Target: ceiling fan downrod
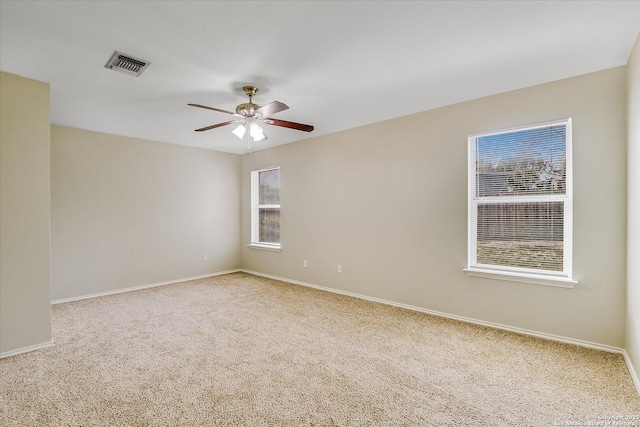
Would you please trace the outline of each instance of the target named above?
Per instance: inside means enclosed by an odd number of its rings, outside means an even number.
[[[259,88],[252,86],[244,86],[242,89],[249,98],[249,102],[240,104],[236,108],[236,113],[241,115],[245,117],[253,117],[255,113],[260,107],[259,105],[253,103],[252,100]]]

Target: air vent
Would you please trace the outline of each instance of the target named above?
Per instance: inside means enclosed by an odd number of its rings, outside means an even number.
[[[135,76],[140,76],[145,69],[150,65],[150,62],[130,56],[117,51],[115,51],[105,66],[107,68],[127,74]]]

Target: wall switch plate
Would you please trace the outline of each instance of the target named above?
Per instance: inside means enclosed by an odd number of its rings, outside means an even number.
[[[202,257],[202,261],[205,262],[209,261],[208,260],[208,256],[207,255],[203,255]]]
[[[305,259],[303,262],[303,267],[306,268],[308,267],[308,260]]]
[[[337,267],[337,271],[338,273],[342,273],[342,265],[338,265]]]

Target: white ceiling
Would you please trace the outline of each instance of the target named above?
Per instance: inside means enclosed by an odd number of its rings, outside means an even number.
[[[312,134],[265,125],[269,141],[254,144],[254,149],[275,146],[488,95],[609,68],[624,65],[640,29],[640,1],[255,1],[0,1],[0,70],[51,84],[51,123],[115,134],[236,153],[246,153],[245,144],[231,134],[232,125],[196,134],[193,129],[229,120],[231,116],[186,106],[191,102],[232,110],[247,99],[239,88],[245,84],[256,84],[261,90],[253,101],[261,105],[277,99],[291,107],[273,117],[315,125]],[[141,77],[133,77],[103,68],[115,50],[152,62]]]

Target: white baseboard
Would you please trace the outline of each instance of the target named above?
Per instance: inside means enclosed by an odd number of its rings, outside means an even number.
[[[162,286],[184,282],[194,280],[228,274],[243,271],[239,269],[235,269],[198,276],[197,276],[150,284],[131,287],[98,293],[91,294],[75,297],[53,300],[51,303],[52,305],[69,302],[81,300],[128,292],[140,290],[155,287]]]
[[[555,335],[510,326],[446,313],[427,309],[419,307],[345,291],[340,290],[291,279],[270,275],[245,269],[239,271],[263,277],[334,293],[407,309],[437,316],[507,331],[554,341],[615,353],[622,354],[625,360],[638,394],[640,395],[640,382],[629,357],[624,349],[612,346]]]
[[[626,350],[623,350],[623,354],[629,371],[637,391],[640,396],[640,380],[638,376],[638,374],[635,370],[632,362]]]
[[[0,353],[0,359],[13,356],[20,354],[29,352],[46,348],[50,347],[54,345],[54,341],[50,341],[43,343],[14,350]]]

